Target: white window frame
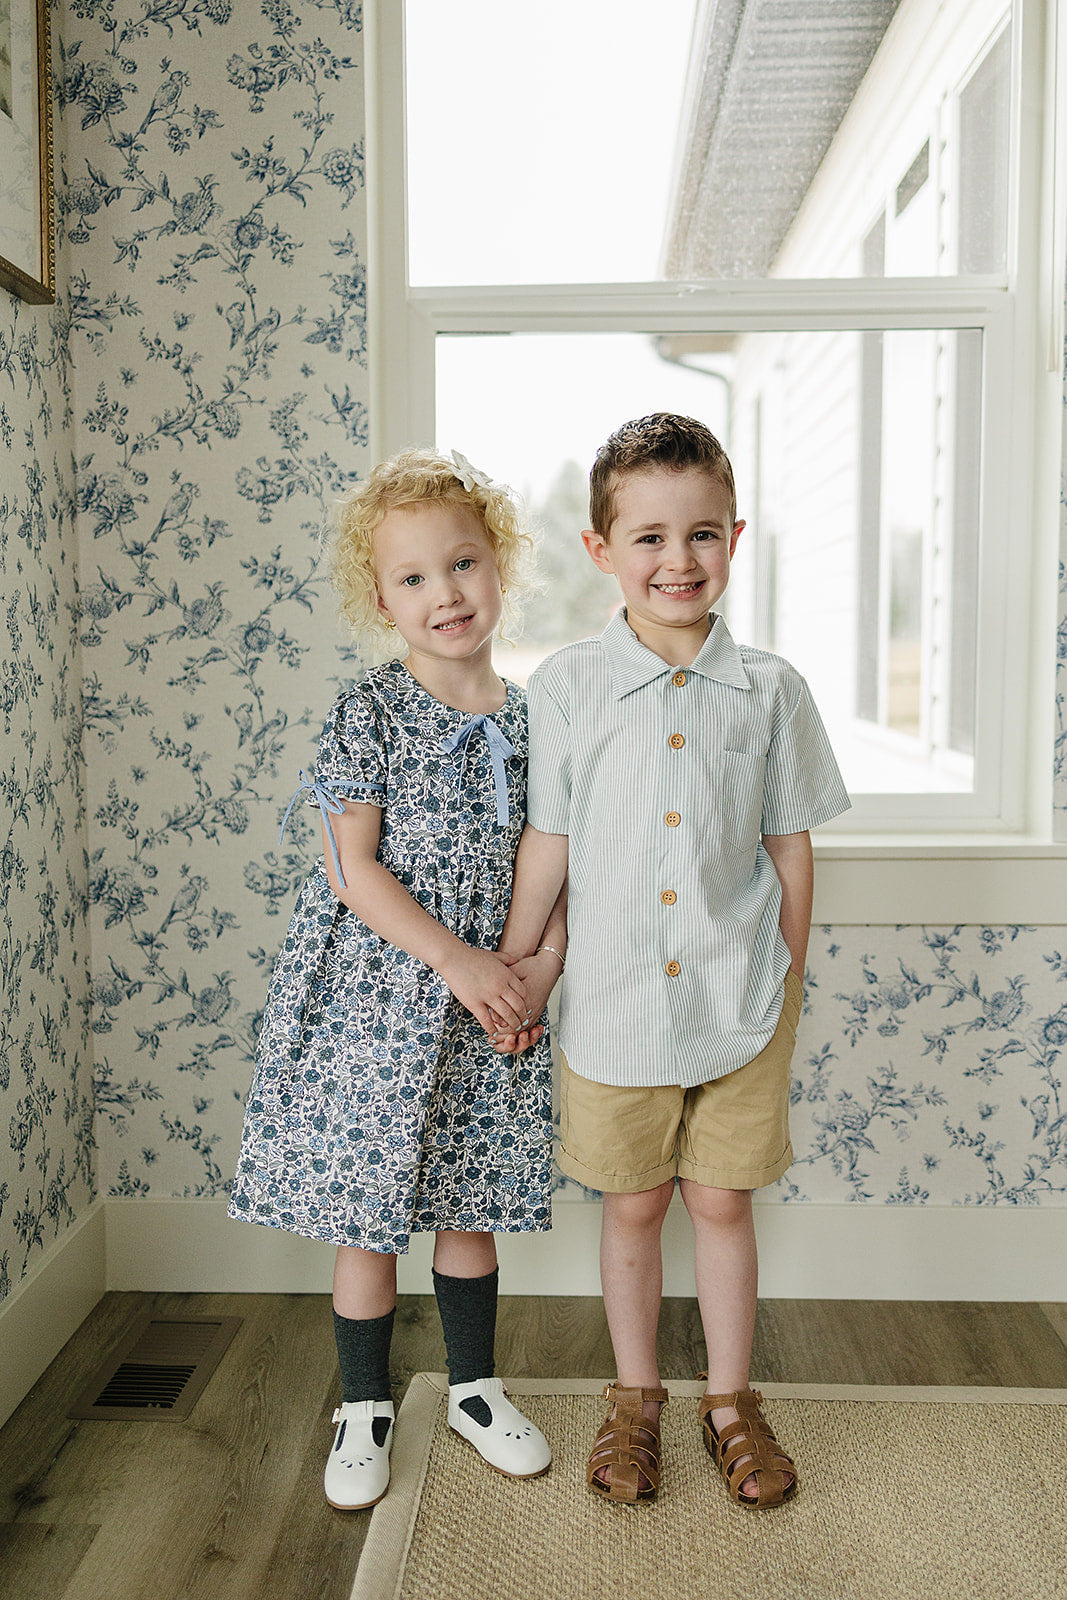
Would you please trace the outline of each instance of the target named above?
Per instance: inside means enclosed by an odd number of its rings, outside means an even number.
[[[369,327],[372,450],[376,458],[435,434],[435,342],[448,333],[774,331],[793,329],[979,328],[983,334],[982,539],[978,633],[980,661],[973,794],[859,796],[852,812],[816,836],[817,853],[831,867],[815,918],[840,921],[1067,921],[1067,848],[1051,842],[1051,716],[1055,621],[1054,554],[1058,541],[1064,261],[1064,161],[1055,114],[1067,28],[1057,29],[1060,0],[1021,0],[1014,23],[1015,158],[1007,275],[985,277],[727,281],[703,283],[501,285],[428,288],[407,286],[402,0],[370,0],[367,10]],[[857,862],[887,863],[913,861],[916,871],[884,878],[867,870],[846,881]],[[972,868],[1012,859],[1015,878],[987,869],[983,885]],[[870,907],[867,885],[880,891],[878,915]]]

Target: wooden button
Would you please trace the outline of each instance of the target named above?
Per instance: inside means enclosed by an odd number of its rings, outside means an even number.
[[[680,965],[676,960],[671,960],[666,963],[665,970],[666,974],[671,977],[675,977],[679,975],[681,970]]]
[[[687,679],[684,671],[679,670],[672,676],[672,684],[677,687],[681,687],[685,685]]]
[[[669,738],[669,744],[672,749],[681,749],[685,744],[685,737],[679,733],[674,733]]]
[[[660,897],[662,902],[666,905],[672,905],[676,902],[677,896],[674,890],[667,889],[662,891]]]
[[[668,827],[676,827],[680,824],[681,818],[679,813],[671,811],[667,813],[664,818],[665,822]]]

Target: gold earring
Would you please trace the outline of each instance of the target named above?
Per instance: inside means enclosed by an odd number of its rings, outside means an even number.
[[[396,625],[394,620],[389,617],[385,617],[385,623],[388,629],[395,629]]]

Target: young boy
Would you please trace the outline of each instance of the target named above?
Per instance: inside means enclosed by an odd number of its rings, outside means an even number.
[[[586,1467],[589,1486],[616,1501],[650,1498],[659,1485],[659,1410],[669,1397],[660,1385],[655,1344],[662,1288],[661,1226],[677,1180],[694,1225],[696,1285],[708,1352],[708,1384],[698,1410],[706,1444],[735,1501],[756,1508],[779,1504],[796,1492],[797,1471],[770,1431],[748,1379],[758,1280],[750,1191],[776,1180],[792,1162],[788,1125],[790,1062],[799,1013],[812,898],[811,828],[840,814],[850,804],[817,711],[801,676],[780,657],[736,645],[713,607],[725,591],[739,535],[732,468],[721,446],[699,421],[657,413],[623,426],[601,448],[591,474],[591,528],[581,535],[594,564],[617,577],[625,605],[600,636],[563,648],[531,677],[528,823],[518,852],[512,904],[501,947],[519,957],[534,948],[565,877],[569,874],[568,955],[560,1009],[562,1172],[603,1193],[602,1289],[618,1374],[604,1395],[612,1403]]]

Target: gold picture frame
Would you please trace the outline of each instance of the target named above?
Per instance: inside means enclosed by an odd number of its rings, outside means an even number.
[[[55,254],[50,0],[0,0],[0,285],[26,301],[46,305],[55,301]]]

